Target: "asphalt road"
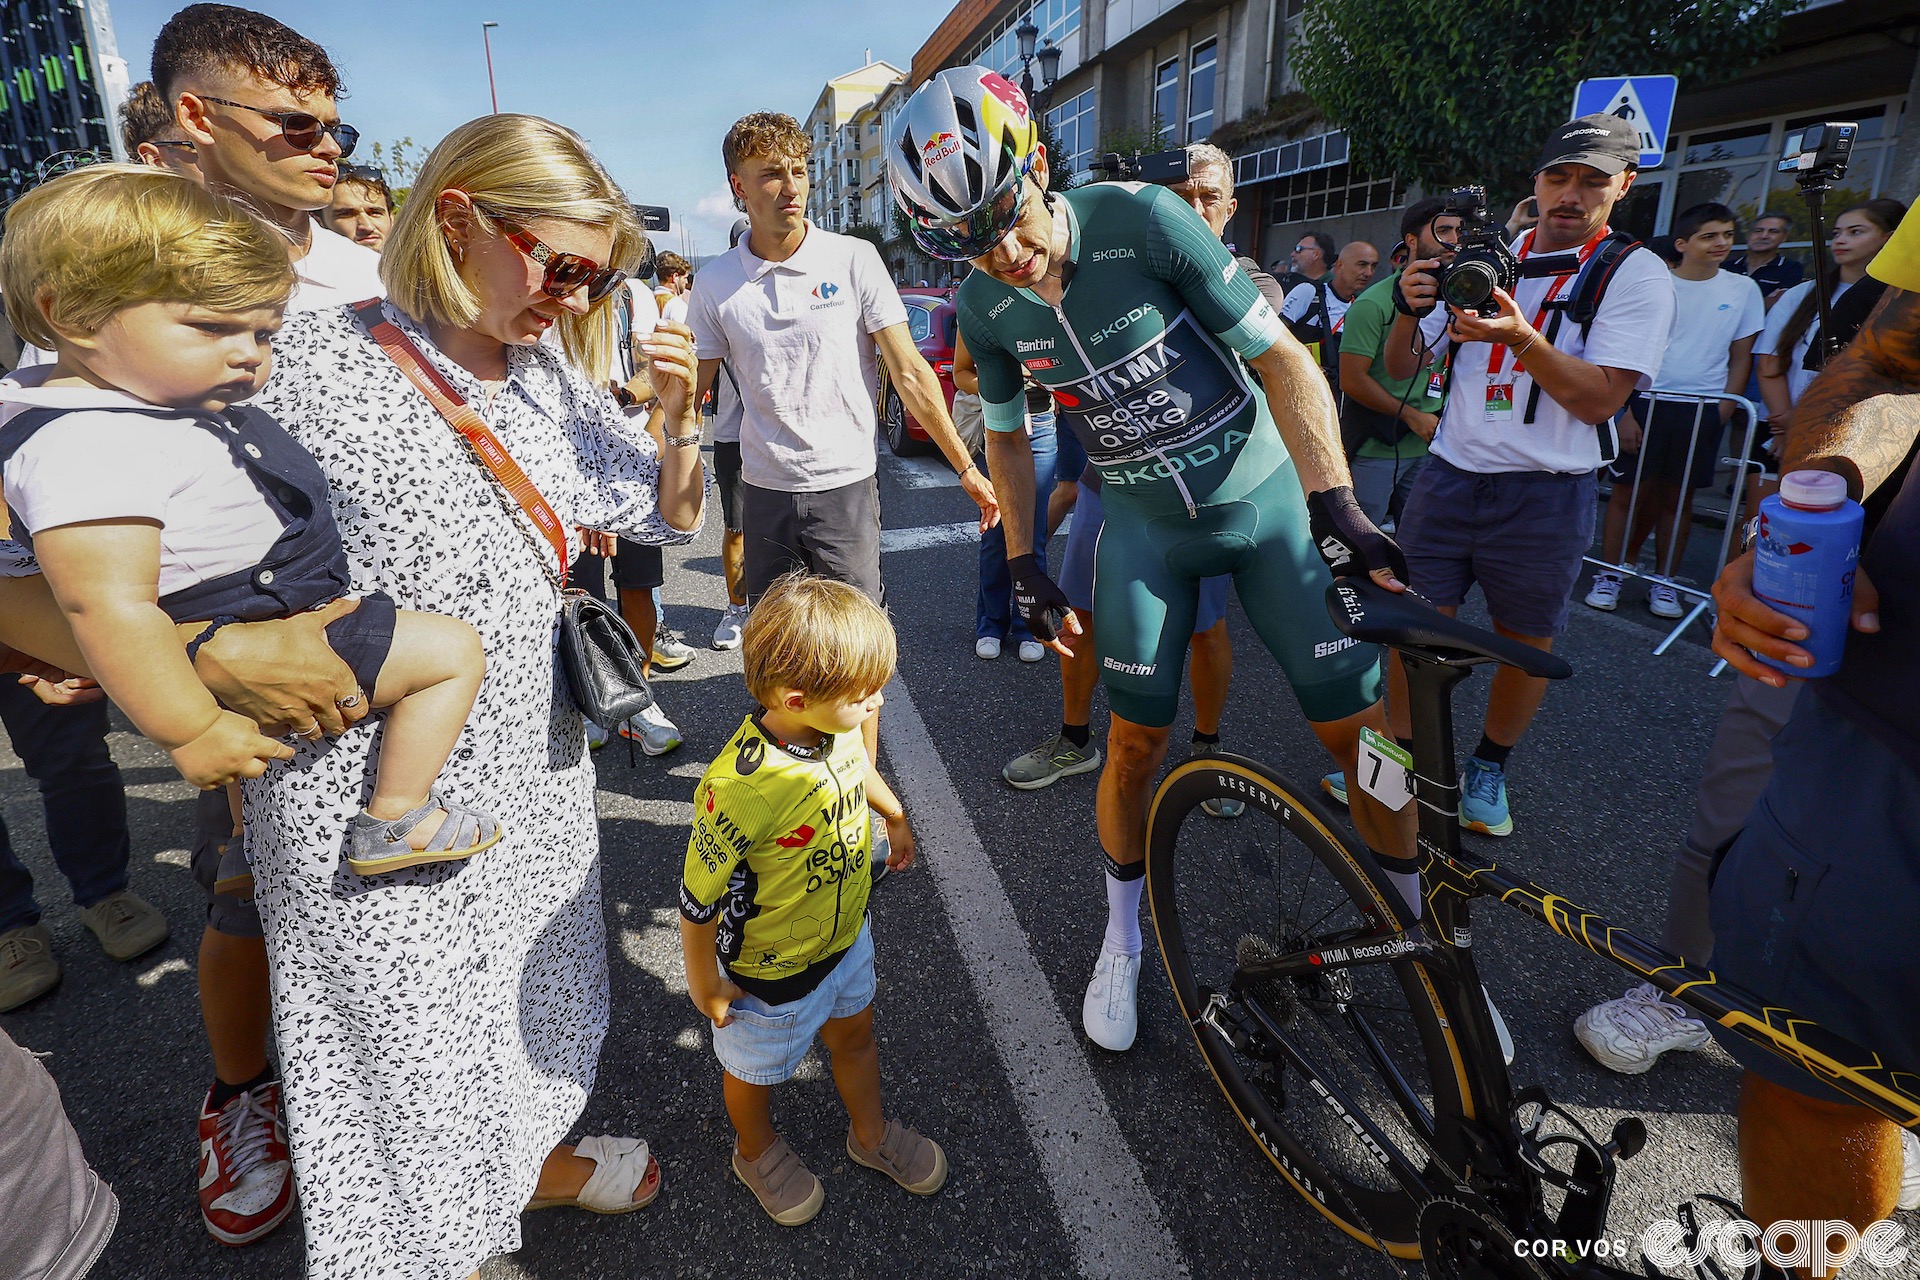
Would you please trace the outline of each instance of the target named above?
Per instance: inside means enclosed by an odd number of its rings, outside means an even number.
[[[657,681],[658,700],[685,732],[686,746],[657,761],[612,744],[598,755],[613,1012],[596,1091],[576,1132],[646,1135],[665,1168],[665,1193],[651,1209],[624,1219],[563,1212],[528,1216],[521,1251],[483,1266],[485,1280],[618,1276],[1061,1276],[1356,1277],[1394,1274],[1294,1198],[1229,1114],[1175,1010],[1156,953],[1142,973],[1140,1041],[1124,1056],[1093,1049],[1080,1034],[1078,1008],[1105,919],[1091,775],[1025,794],[1001,783],[998,769],[1058,723],[1055,663],[981,662],[971,653],[975,545],[961,527],[971,505],[932,468],[882,460],[889,600],[903,659],[883,722],[883,764],[915,814],[923,865],[877,889],[872,912],[881,982],[876,1011],[889,1109],[945,1145],[954,1173],[941,1195],[919,1200],[845,1158],[845,1120],[820,1057],[777,1100],[776,1122],[828,1187],[825,1212],[802,1230],[774,1227],[730,1176],[718,1070],[681,975],[674,899],[695,780],[748,709],[736,655],[704,649],[722,603],[715,527],[668,559],[669,619],[703,650],[690,668]],[[195,1111],[209,1074],[192,973],[202,907],[185,868],[191,796],[154,747],[124,731],[112,743],[128,779],[137,890],[167,910],[176,934],[164,948],[124,967],[105,960],[73,915],[48,857],[32,787],[11,755],[0,755],[0,808],[38,881],[67,979],[58,991],[0,1024],[48,1059],[88,1153],[124,1203],[122,1223],[97,1275],[108,1277],[286,1277],[301,1274],[299,1220],[249,1250],[225,1250],[202,1231],[194,1204]],[[1642,588],[1631,587],[1615,617],[1580,608],[1562,649],[1578,674],[1557,688],[1510,767],[1517,833],[1499,845],[1503,859],[1576,901],[1657,935],[1669,869],[1728,678],[1710,679],[1700,632],[1659,658]],[[1645,1117],[1651,1141],[1620,1178],[1612,1234],[1631,1237],[1697,1192],[1734,1196],[1734,1064],[1717,1050],[1677,1056],[1642,1078],[1605,1074],[1575,1046],[1569,1024],[1584,1007],[1624,990],[1625,976],[1513,914],[1482,905],[1475,917],[1479,964],[1519,1043],[1516,1083],[1538,1083],[1600,1133],[1627,1112]],[[1304,780],[1326,764],[1235,604],[1236,669],[1225,744]],[[1457,713],[1462,750],[1473,747],[1486,679],[1464,685]]]

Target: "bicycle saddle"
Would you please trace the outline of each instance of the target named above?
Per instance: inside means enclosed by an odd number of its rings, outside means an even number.
[[[1548,679],[1564,679],[1573,673],[1565,659],[1442,614],[1424,599],[1409,592],[1392,592],[1367,579],[1349,578],[1333,582],[1326,595],[1327,606],[1337,628],[1352,639],[1417,652],[1449,662],[1469,655],[1510,665],[1528,675]]]

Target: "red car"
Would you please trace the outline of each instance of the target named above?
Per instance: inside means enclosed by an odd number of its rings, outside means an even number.
[[[900,294],[907,310],[910,333],[920,353],[932,367],[939,381],[950,412],[955,393],[952,375],[957,328],[957,314],[951,289],[903,289]],[[909,414],[892,382],[885,363],[881,361],[878,406],[881,425],[892,453],[903,457],[933,452],[935,447],[926,429]]]

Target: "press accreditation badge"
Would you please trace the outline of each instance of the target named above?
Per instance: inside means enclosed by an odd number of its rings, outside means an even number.
[[[1492,420],[1504,421],[1512,415],[1514,407],[1514,382],[1490,382],[1486,388],[1486,417]]]
[[[1431,373],[1427,390],[1428,397],[1434,399],[1444,398],[1445,392],[1445,379],[1443,370],[1437,365]]]
[[[1357,766],[1360,789],[1390,810],[1399,811],[1412,799],[1412,756],[1392,740],[1363,727],[1361,731]]]

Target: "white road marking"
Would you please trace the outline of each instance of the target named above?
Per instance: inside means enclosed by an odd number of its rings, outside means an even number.
[[[885,452],[882,456],[893,479],[904,488],[928,489],[960,486],[959,477],[941,457],[913,457],[903,458]]]
[[[880,543],[882,554],[904,551],[910,551],[945,545],[977,542],[979,536],[978,519],[949,524],[900,529],[882,529]]]
[[[184,973],[188,971],[186,960],[176,957],[165,960],[136,976],[136,983],[143,988],[151,988],[168,975],[174,973]]]
[[[1047,1184],[1083,1275],[1090,1279],[1186,1276],[1190,1271],[1095,1078],[1079,1035],[1063,1017],[1002,884],[903,681],[897,676],[887,687],[880,727],[895,778],[909,782],[921,863],[935,879],[1027,1133],[1040,1154]]]

